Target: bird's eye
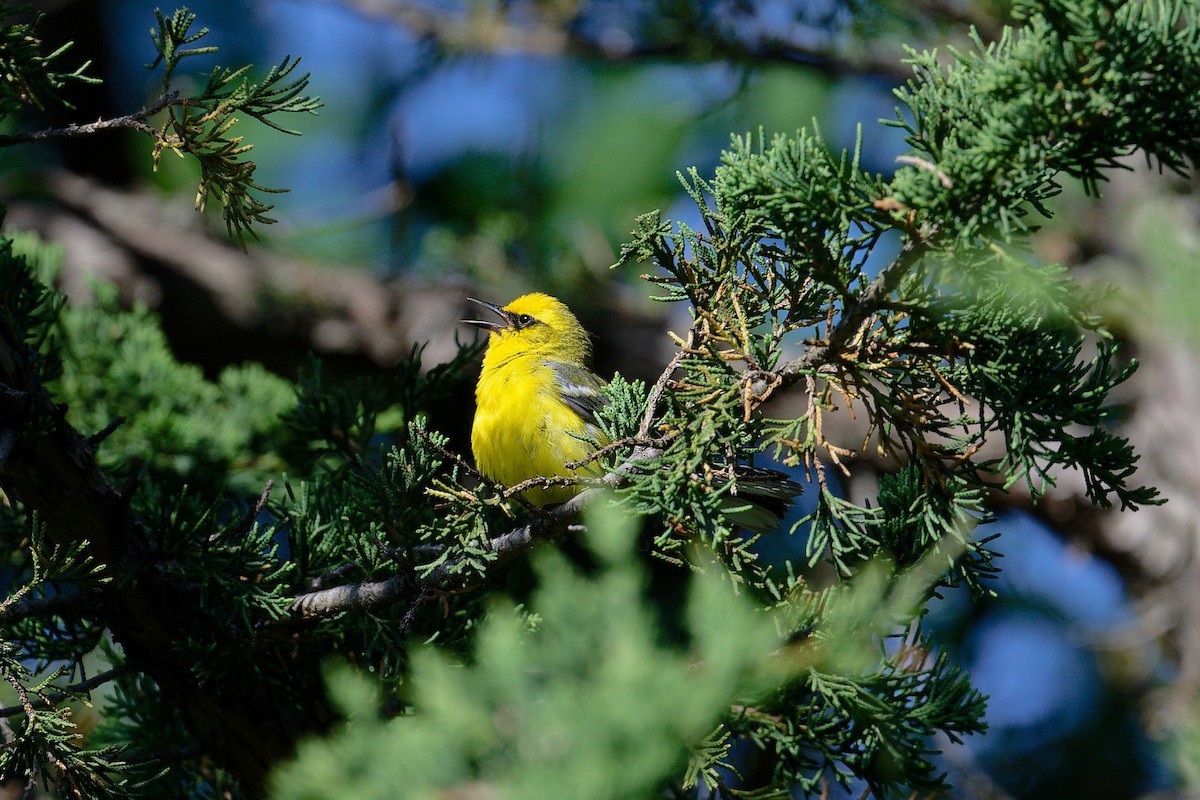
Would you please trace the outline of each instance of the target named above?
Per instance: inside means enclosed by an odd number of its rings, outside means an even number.
[[[523,328],[527,327],[535,322],[535,320],[530,314],[522,314],[517,317],[517,328]]]

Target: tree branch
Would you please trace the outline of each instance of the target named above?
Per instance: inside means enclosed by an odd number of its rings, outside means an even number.
[[[342,4],[366,16],[395,23],[421,39],[435,42],[448,50],[555,57],[568,56],[616,61],[639,59],[716,59],[804,65],[830,76],[871,74],[902,81],[913,76],[899,48],[866,47],[861,41],[851,55],[842,48],[813,46],[805,42],[761,36],[751,41],[722,36],[712,29],[686,31],[674,38],[638,42],[636,33],[620,30],[592,38],[584,35],[569,19],[524,19],[516,23],[502,12],[486,14],[453,14],[415,3],[380,0],[340,0]]]
[[[35,707],[29,697],[28,689],[13,671],[7,668],[2,668],[4,675],[16,693],[20,702],[14,709],[13,714],[24,714],[30,725],[36,725]],[[2,716],[7,719],[8,714]]]
[[[39,693],[39,699],[30,701],[30,708],[34,710],[48,707],[52,704],[74,695],[89,692],[93,689],[116,678],[133,671],[129,665],[123,664],[67,687],[61,690],[47,693]],[[0,707],[0,717],[8,717],[27,712],[24,705],[6,707]]]
[[[44,617],[53,615],[77,608],[88,599],[88,594],[83,592],[78,592],[71,594],[59,594],[26,600],[22,600],[0,607],[0,625],[10,625],[32,616]]]
[[[180,100],[180,93],[176,91],[163,96],[151,106],[127,115],[84,124],[74,124],[61,128],[45,130],[22,134],[0,136],[0,147],[7,147],[27,143],[61,140],[84,137],[107,130],[132,129],[157,137],[162,134],[157,130],[143,121]]]
[[[367,610],[391,605],[414,595],[421,596],[452,585],[457,577],[456,568],[466,560],[462,557],[445,562],[420,580],[406,573],[383,580],[344,585],[312,591],[294,598],[291,606],[292,620],[323,618],[354,610]],[[623,464],[597,480],[595,485],[529,523],[486,541],[484,548],[495,555],[493,565],[504,564],[529,551],[539,544],[556,540],[575,528],[574,522],[585,508],[610,489],[618,488],[637,463],[661,455],[661,450],[651,445],[638,445]],[[673,359],[664,374],[674,372],[677,361]]]
[[[279,370],[292,370],[291,363],[279,363],[312,350],[329,357],[355,358],[388,367],[407,355],[417,341],[437,340],[423,355],[433,363],[449,359],[456,350],[448,321],[458,319],[462,299],[436,286],[414,280],[395,280],[384,283],[356,268],[338,269],[262,250],[248,254],[195,228],[181,228],[159,197],[139,192],[120,191],[70,172],[55,171],[44,174],[44,189],[52,198],[94,225],[104,238],[72,236],[64,242],[68,270],[93,261],[98,247],[116,243],[128,259],[130,275],[123,276],[128,300],[144,301],[162,290],[156,283],[170,281],[178,291],[189,292],[178,310],[164,313],[166,326],[178,325],[182,334],[204,342],[173,340],[173,345],[203,351],[209,349],[215,336],[249,360],[259,360]],[[10,208],[8,223],[38,231],[47,238],[61,240],[58,221],[44,208],[21,204],[20,198],[4,197]],[[81,292],[87,289],[82,276],[75,276]],[[141,287],[131,285],[148,277],[151,282]],[[195,314],[196,308],[214,309],[204,314]],[[445,332],[435,325],[445,319]]]
[[[405,573],[380,581],[372,581],[333,587],[307,593],[294,598],[291,608],[293,618],[308,619],[329,617],[348,611],[373,609],[393,604],[416,594],[453,585],[457,577],[456,568],[466,560],[458,557],[441,564],[421,580]],[[488,540],[483,548],[495,556],[492,564],[503,564],[530,550],[539,543],[554,541],[568,532],[583,509],[605,490],[599,487],[586,490],[548,513],[523,526]],[[615,471],[602,480],[612,485],[609,478],[617,475]]]

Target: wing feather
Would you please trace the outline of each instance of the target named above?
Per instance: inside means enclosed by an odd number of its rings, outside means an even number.
[[[554,361],[550,361],[546,364],[552,368],[557,386],[564,403],[583,419],[588,425],[597,426],[597,412],[608,403],[603,391],[606,382],[586,368],[577,365]]]

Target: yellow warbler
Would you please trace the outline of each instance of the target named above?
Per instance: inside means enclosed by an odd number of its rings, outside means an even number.
[[[486,477],[506,485],[513,485],[535,476],[548,477],[596,473],[594,464],[573,471],[564,465],[587,457],[594,448],[587,440],[607,443],[596,423],[595,413],[605,402],[602,390],[605,382],[588,369],[591,350],[590,337],[564,303],[543,293],[524,295],[504,307],[469,298],[499,315],[503,322],[464,320],[491,333],[476,391],[477,408],[472,429],[472,447],[477,467]],[[581,490],[578,486],[534,487],[524,495],[537,506],[564,502]]]
[[[600,475],[600,469],[594,462],[574,469],[566,465],[586,458],[596,446],[609,442],[597,424],[596,413],[607,401],[602,392],[606,382],[589,370],[591,347],[589,335],[564,303],[546,294],[534,293],[519,297],[504,307],[472,298],[468,299],[496,313],[502,321],[462,320],[489,332],[489,340],[476,390],[477,407],[472,430],[472,448],[478,470],[489,479],[511,486],[533,477]],[[738,496],[727,498],[728,519],[736,525],[764,532],[776,526],[789,501],[802,489],[780,472],[736,466]],[[564,502],[582,490],[579,485],[529,488],[523,495],[537,506]]]

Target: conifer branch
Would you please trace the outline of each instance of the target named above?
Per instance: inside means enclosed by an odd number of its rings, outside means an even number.
[[[29,691],[17,673],[6,665],[0,665],[0,671],[18,695],[19,704],[11,708],[0,709],[0,711],[12,713],[0,713],[4,717],[20,714],[24,714],[29,724],[35,726],[37,721],[34,704],[29,695]]]
[[[130,665],[120,665],[57,691],[48,692],[42,691],[38,692],[38,699],[29,701],[29,710],[34,711],[47,708],[57,702],[84,694],[98,687],[132,671]],[[0,707],[0,717],[8,717],[26,712],[25,697],[21,705],[6,707]]]
[[[86,74],[91,62],[86,62],[68,71],[60,71],[56,63],[71,47],[70,42],[51,50],[41,39],[37,29],[45,15],[39,11],[34,14],[32,20],[19,22],[15,19],[29,10],[26,6],[13,6],[9,0],[0,0],[0,60],[4,63],[0,77],[0,117],[6,117],[23,107],[29,106],[44,110],[50,102],[71,109],[71,104],[58,94],[69,83],[97,84],[101,81]]]
[[[661,456],[661,443],[648,437],[648,432],[654,425],[656,408],[685,354],[681,349],[671,358],[650,390],[638,435],[615,444],[635,446],[626,461],[604,476],[589,482],[592,486],[566,502],[549,511],[534,509],[539,513],[531,522],[488,540],[483,548],[493,556],[489,563],[495,565],[507,563],[542,543],[555,541],[570,531],[584,509],[607,491],[622,486],[638,463]],[[396,604],[414,596],[419,600],[455,584],[465,556],[446,561],[421,579],[405,572],[383,580],[369,581],[317,589],[353,566],[345,563],[313,580],[314,590],[293,598],[290,606],[291,620],[325,618],[355,610],[368,610]],[[481,478],[474,468],[443,446],[419,425],[412,429],[427,445],[477,478]],[[527,485],[542,485],[545,480],[535,478],[509,490],[519,491]]]
[[[745,394],[752,397],[754,406],[760,405],[778,388],[790,387],[807,375],[839,358],[847,344],[853,340],[872,316],[884,306],[891,294],[913,267],[930,249],[937,237],[938,227],[917,235],[910,235],[898,256],[879,272],[854,303],[845,308],[829,332],[824,343],[810,345],[802,355],[769,372],[754,371],[745,382]]]
[[[291,752],[295,736],[317,722],[292,713],[286,705],[262,702],[270,693],[257,677],[244,675],[236,686],[204,687],[195,680],[193,660],[179,647],[203,602],[196,587],[169,574],[153,557],[152,535],[96,463],[94,449],[70,424],[43,384],[35,363],[38,359],[16,333],[0,328],[0,383],[27,396],[29,416],[38,421],[40,433],[22,440],[13,450],[0,477],[0,489],[43,523],[47,542],[62,553],[77,553],[76,562],[102,565],[99,577],[115,577],[119,567],[121,580],[111,581],[87,596],[96,621],[108,627],[123,649],[130,668],[147,673],[180,711],[209,754],[235,772],[249,787],[261,786],[268,766]],[[39,613],[51,614],[64,609],[55,604],[75,601],[49,599],[13,602],[7,611],[12,621]],[[24,262],[7,263],[10,279],[23,273],[32,282]]]
[[[130,129],[145,133],[156,138],[163,136],[159,130],[147,124],[145,120],[164,110],[169,106],[183,102],[179,91],[173,91],[159,98],[154,104],[137,112],[122,116],[84,124],[74,124],[61,128],[44,130],[22,134],[0,135],[0,147],[7,147],[21,144],[63,140],[83,137],[110,130]]]
[[[293,618],[308,619],[331,617],[347,611],[368,610],[398,603],[413,596],[452,587],[458,578],[456,570],[466,559],[457,558],[440,565],[423,578],[416,578],[409,574],[400,574],[381,581],[370,581],[333,587],[310,592],[295,597],[290,605]],[[587,490],[530,523],[488,540],[483,548],[492,555],[491,564],[504,564],[531,550],[540,543],[554,541],[567,533],[584,508],[602,493],[603,489],[594,488]]]
[[[369,581],[319,589],[294,597],[290,605],[291,619],[311,619],[331,617],[348,611],[373,609],[396,604],[410,597],[451,587],[458,578],[458,567],[467,562],[464,556],[444,562],[421,579],[406,573],[376,581]],[[538,516],[529,523],[492,538],[484,544],[484,549],[493,556],[489,564],[501,565],[511,561],[542,543],[553,542],[572,530],[583,510],[610,490],[621,486],[638,463],[662,455],[658,445],[641,443],[636,446],[628,459],[617,468],[594,481],[593,485],[568,501]],[[322,583],[328,578],[323,575],[317,580]],[[673,371],[675,363],[673,359],[668,371]]]
[[[200,180],[195,199],[196,211],[204,211],[210,198],[219,201],[228,231],[245,250],[245,235],[255,235],[254,225],[274,222],[268,215],[272,208],[257,196],[284,191],[259,184],[255,179],[256,164],[246,156],[254,147],[234,132],[239,113],[283,133],[299,135],[276,120],[282,114],[316,113],[323,106],[318,98],[305,96],[310,76],[291,77],[300,60],[287,56],[259,81],[250,80],[250,64],[237,69],[214,69],[202,91],[188,98],[171,88],[172,78],[184,58],[215,53],[216,47],[188,47],[207,35],[208,29],[191,32],[196,15],[183,8],[168,16],[156,9],[157,30],[150,34],[158,54],[151,67],[162,64],[161,95],[152,106],[121,117],[29,133],[0,136],[0,147],[90,136],[108,130],[131,129],[153,137],[152,157],[155,170],[163,152],[196,159],[200,167]],[[6,79],[20,83],[16,95],[28,102],[38,102],[29,82],[19,74],[10,74]],[[84,79],[80,73],[37,78],[51,90],[68,78]],[[23,36],[10,25],[0,29],[0,35],[7,37],[15,32],[19,41],[40,44],[35,38]],[[149,125],[145,120],[162,111],[168,112],[160,129]],[[0,113],[5,112],[5,99],[0,91]],[[43,63],[62,52],[65,48],[36,63]],[[0,18],[5,7],[0,2]]]

